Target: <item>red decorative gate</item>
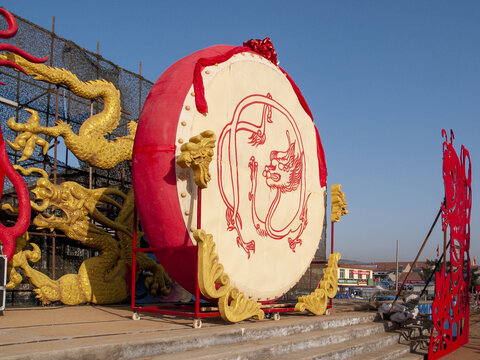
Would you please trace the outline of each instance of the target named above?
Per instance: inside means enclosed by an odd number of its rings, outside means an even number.
[[[445,189],[445,202],[442,208],[442,225],[444,233],[449,228],[450,238],[450,266],[447,270],[444,265],[440,274],[436,275],[435,292],[435,299],[432,305],[432,318],[434,327],[431,335],[428,358],[437,359],[468,343],[469,333],[469,304],[470,262],[469,252],[470,240],[471,184],[471,164],[468,150],[462,145],[459,158],[453,146],[454,135],[452,130],[449,142],[446,130],[442,130],[442,135],[445,139],[443,146],[443,173]]]

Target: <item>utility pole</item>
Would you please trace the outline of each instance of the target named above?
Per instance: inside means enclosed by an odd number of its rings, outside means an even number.
[[[396,266],[395,289],[396,293],[398,290],[398,258],[399,246],[399,242],[397,239],[396,246]]]

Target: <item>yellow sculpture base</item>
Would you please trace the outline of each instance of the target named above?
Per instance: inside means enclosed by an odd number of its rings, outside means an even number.
[[[194,231],[193,235],[198,245],[198,277],[199,287],[202,295],[210,299],[218,299],[219,311],[221,316],[225,321],[234,323],[252,317],[261,320],[265,316],[260,303],[248,299],[236,288],[231,286],[229,276],[224,273],[223,265],[219,263],[218,256],[215,251],[215,244],[213,240],[213,236],[201,229]],[[300,297],[295,307],[295,311],[303,312],[307,310],[316,315],[321,315],[325,313],[327,308],[328,299],[335,297],[338,287],[337,269],[339,260],[341,256],[340,253],[330,254],[328,265],[321,282],[319,288],[307,296]]]
[[[236,288],[231,286],[229,276],[224,273],[223,265],[218,262],[218,256],[215,251],[215,244],[213,240],[213,236],[201,229],[194,231],[193,235],[198,245],[198,277],[199,287],[202,295],[210,299],[218,299],[219,311],[223,320],[233,323],[252,317],[261,321],[265,315],[261,308],[261,304],[247,298]]]
[[[316,315],[320,315],[324,314],[327,308],[328,298],[334,298],[338,289],[338,276],[337,274],[338,262],[341,257],[340,253],[334,253],[329,256],[328,266],[324,272],[324,276],[318,288],[308,296],[299,297],[295,309],[296,311],[303,312],[307,310]]]

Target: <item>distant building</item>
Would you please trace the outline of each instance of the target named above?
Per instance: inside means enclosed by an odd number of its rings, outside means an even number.
[[[365,287],[370,286],[375,286],[374,277],[374,273],[372,269],[365,267],[354,265],[338,264],[338,285],[346,287],[361,286]]]
[[[373,270],[375,282],[379,283],[386,282],[396,282],[396,262],[378,262],[376,263],[365,264],[362,266],[367,266]],[[410,273],[407,279],[406,284],[423,284],[426,282],[422,279],[421,275],[424,269],[428,269],[432,267],[425,262],[417,262],[414,269]],[[399,283],[402,283],[405,279],[408,273],[411,269],[412,262],[399,262],[398,265]]]
[[[398,262],[398,285],[400,286],[405,282],[404,290],[408,290],[417,292],[421,292],[424,288],[426,283],[423,279],[422,276],[424,269],[431,269],[431,266],[425,262],[417,262],[414,269],[411,268],[412,262]],[[396,262],[378,262],[376,263],[362,264],[361,267],[369,269],[373,272],[374,285],[378,285],[387,289],[395,289],[396,280]],[[434,292],[434,278],[426,288],[426,295],[431,296]],[[339,279],[339,286],[340,284],[340,277]],[[348,265],[353,267],[354,265]]]

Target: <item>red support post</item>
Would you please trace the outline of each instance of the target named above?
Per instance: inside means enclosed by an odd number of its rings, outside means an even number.
[[[202,201],[201,193],[202,189],[199,187],[198,186],[197,195],[197,229],[201,229],[201,209]]]
[[[195,305],[194,314],[195,318],[199,318],[200,316],[200,292],[198,280],[198,255],[197,258],[197,268],[195,286]]]
[[[137,216],[136,207],[134,207],[133,226],[132,247],[132,260],[131,273],[132,271],[131,278],[131,302],[132,312],[135,307],[135,295],[136,275],[136,249],[137,251],[136,244],[137,233],[136,229],[137,221]]]
[[[197,259],[196,264],[197,272],[196,270],[195,292],[195,317],[198,318],[200,317],[200,292],[198,280],[198,250],[197,252]],[[197,189],[197,230],[201,229],[201,189],[199,186]]]
[[[334,250],[334,223],[332,220],[331,225],[331,254],[333,254]]]

